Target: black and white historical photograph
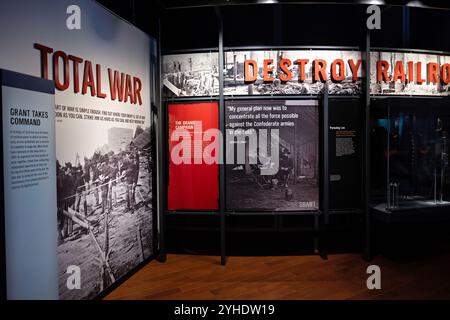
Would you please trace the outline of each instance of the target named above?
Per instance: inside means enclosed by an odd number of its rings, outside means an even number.
[[[163,96],[167,97],[190,96],[210,96],[219,94],[218,54],[217,52],[210,52],[206,53],[192,53],[186,54],[164,55],[162,59]]]
[[[441,81],[435,83],[427,81],[428,63],[435,63],[440,66],[450,63],[450,56],[442,56],[433,54],[402,52],[371,52],[371,64],[370,85],[371,94],[413,95],[450,95],[450,84],[446,84]],[[389,81],[377,81],[377,75],[378,69],[376,64],[382,60],[388,63],[387,74]],[[397,62],[402,62],[403,72],[407,81],[394,80],[394,75]],[[409,73],[412,73],[413,78],[409,79]],[[412,63],[412,69],[411,71],[409,63]],[[441,69],[437,72],[441,75]],[[424,80],[417,81],[421,78]]]
[[[288,95],[311,94],[320,94],[323,90],[324,86],[324,82],[320,81],[313,81],[313,61],[320,58],[326,62],[326,69],[328,89],[330,94],[340,94],[355,95],[361,93],[361,79],[363,75],[361,65],[356,73],[357,80],[354,79],[349,60],[353,61],[355,68],[361,59],[361,51],[315,50],[260,50],[258,51],[234,51],[225,53],[224,88],[225,95]],[[337,83],[330,80],[331,66],[336,59],[342,59],[344,63],[344,71],[343,79]],[[256,62],[256,80],[248,84],[245,80],[245,61],[252,60]],[[288,81],[282,81],[279,76],[281,72],[279,62],[283,59],[289,59],[292,63],[288,68],[293,77]],[[273,62],[269,68],[273,68],[271,75],[275,80],[268,82],[264,80],[264,60],[271,59]],[[307,60],[304,66],[304,81],[299,81],[301,71],[297,63],[293,63],[298,59]]]
[[[72,150],[73,161],[57,159],[58,253],[60,268],[60,279],[59,290],[61,299],[90,299],[95,297],[134,267],[153,254],[152,201],[152,176],[151,139],[150,128],[137,125],[134,129],[121,127],[108,127],[106,134],[107,143],[98,146],[92,154],[83,153],[79,150]],[[69,290],[66,283],[68,276],[65,271],[69,265],[79,267],[81,272],[81,288],[77,290]]]
[[[299,211],[319,209],[319,113],[317,100],[283,100],[262,101],[254,100],[252,101],[227,101],[226,106],[226,127],[227,131],[226,148],[227,161],[226,168],[226,204],[228,210],[269,211]]]

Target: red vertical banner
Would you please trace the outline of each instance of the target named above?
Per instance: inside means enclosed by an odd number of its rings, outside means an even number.
[[[219,142],[214,140],[204,139],[204,133],[210,129],[219,129],[218,116],[218,104],[215,102],[207,102],[203,103],[175,104],[168,104],[169,122],[169,173],[168,196],[168,210],[218,210],[219,189],[219,168],[217,162],[211,164],[203,158],[203,152],[208,145]]]

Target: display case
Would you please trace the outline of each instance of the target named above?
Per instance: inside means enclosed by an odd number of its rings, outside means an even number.
[[[443,211],[445,207],[450,207],[449,161],[450,99],[437,97],[429,98],[391,97],[387,98],[372,99],[371,104],[371,172],[372,202],[374,208],[387,213],[417,210],[424,213],[426,208]]]

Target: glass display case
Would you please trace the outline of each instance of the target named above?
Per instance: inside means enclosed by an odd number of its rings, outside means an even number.
[[[372,99],[371,104],[371,171],[372,205],[379,210],[389,212],[427,208],[440,208],[450,206],[449,161],[450,100],[446,98],[391,97],[387,98]]]

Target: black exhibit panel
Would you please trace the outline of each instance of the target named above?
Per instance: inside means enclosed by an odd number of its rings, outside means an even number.
[[[226,118],[226,204],[228,210],[237,211],[271,211],[275,212],[290,211],[304,211],[317,210],[319,206],[319,119],[318,100],[304,100],[249,100],[227,101],[225,110]]]
[[[362,113],[362,100],[358,98],[329,98],[329,140],[330,186],[330,209],[334,210],[353,209],[361,208],[362,194],[362,145],[361,147],[362,135],[361,121]]]

